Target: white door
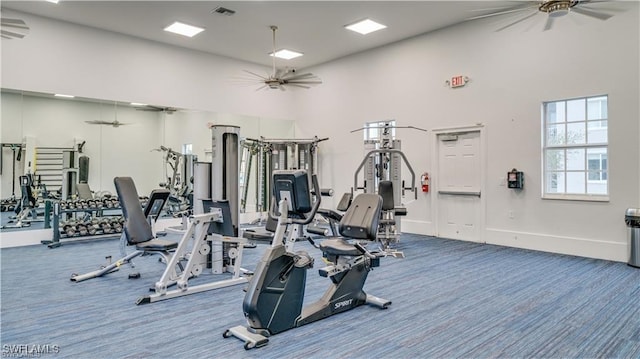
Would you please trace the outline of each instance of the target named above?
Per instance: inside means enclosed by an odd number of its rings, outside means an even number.
[[[451,134],[439,134],[437,144],[438,148],[436,181],[437,191],[437,232],[438,237],[478,242],[481,241],[480,223],[481,219],[481,131],[466,132]]]

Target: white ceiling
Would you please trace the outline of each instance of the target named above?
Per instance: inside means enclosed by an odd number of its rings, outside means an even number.
[[[116,32],[141,38],[270,66],[272,43],[270,25],[278,25],[277,48],[286,48],[304,53],[302,57],[287,61],[278,59],[278,65],[300,68],[308,67],[459,23],[470,17],[498,8],[513,7],[514,1],[68,1],[62,0],[57,4],[41,1],[2,1],[1,7]],[[368,17],[384,24],[389,28],[365,36],[345,30],[343,26]],[[204,32],[192,38],[188,38],[165,32],[161,29],[175,21],[179,21],[207,28]],[[220,15],[211,11],[220,5],[237,12],[232,16]]]

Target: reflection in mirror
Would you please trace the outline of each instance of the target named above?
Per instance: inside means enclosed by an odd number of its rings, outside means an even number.
[[[15,162],[15,170],[12,175],[14,152],[10,146],[2,147],[1,199],[20,198],[19,176],[28,173],[33,174],[36,183],[44,184],[50,196],[61,196],[64,173],[71,172],[78,176],[83,175],[92,192],[115,193],[113,178],[117,176],[129,176],[135,179],[139,193],[143,195],[158,187],[160,183],[166,183],[171,171],[166,162],[167,152],[161,149],[170,149],[179,154],[192,154],[199,161],[211,161],[211,134],[207,124],[221,124],[241,127],[241,138],[271,137],[276,138],[294,138],[294,124],[291,120],[263,118],[203,111],[146,106],[134,106],[129,103],[85,98],[60,98],[47,94],[2,89],[1,140],[3,144],[22,144],[21,160]],[[247,210],[251,211],[255,206],[256,199],[249,196]],[[74,153],[73,162],[63,155],[64,151]],[[45,153],[54,152],[48,156],[59,156],[54,160],[44,160]],[[79,157],[86,157],[81,171],[79,167]],[[76,171],[64,171],[64,166],[78,169]],[[256,186],[247,180],[248,186]],[[253,188],[248,193],[256,193]]]

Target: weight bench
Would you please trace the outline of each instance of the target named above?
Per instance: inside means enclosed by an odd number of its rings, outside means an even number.
[[[147,219],[147,215],[157,218],[169,195],[169,190],[164,189],[154,190],[144,212],[140,204],[138,193],[131,177],[115,177],[114,182],[124,219],[123,231],[121,237],[121,252],[123,257],[101,269],[80,275],[72,274],[71,281],[78,282],[105,275],[118,270],[123,264],[129,264],[133,267],[132,259],[139,256],[154,255],[160,255],[165,263],[168,263],[172,252],[178,246],[177,242],[156,238],[154,234],[151,221]],[[135,251],[126,255],[126,245],[135,246]],[[140,275],[134,273],[134,278]]]

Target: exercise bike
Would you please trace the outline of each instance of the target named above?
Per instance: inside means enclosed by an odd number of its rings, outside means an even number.
[[[390,301],[364,293],[363,288],[369,271],[380,264],[380,255],[372,253],[359,243],[350,244],[349,239],[375,241],[382,204],[382,198],[376,194],[361,194],[356,197],[340,222],[339,230],[343,237],[336,237],[324,240],[318,246],[331,264],[319,270],[319,275],[332,279],[329,287],[319,300],[303,308],[307,269],[313,267],[313,258],[303,251],[292,252],[294,238],[291,234],[283,241],[287,225],[305,225],[312,221],[320,205],[320,191],[316,175],[312,176],[315,198],[312,206],[307,173],[302,170],[282,170],[273,173],[274,195],[278,205],[278,224],[271,247],[267,249],[258,265],[250,282],[243,303],[243,310],[249,326],[237,326],[226,330],[223,334],[224,339],[234,336],[244,341],[246,350],[267,345],[269,336],[347,311],[364,304],[369,304],[385,309],[390,305]],[[277,217],[272,208],[270,215]]]

